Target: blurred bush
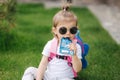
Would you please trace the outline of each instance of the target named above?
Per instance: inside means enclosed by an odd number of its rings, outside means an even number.
[[[14,17],[16,10],[16,0],[1,0],[0,3],[0,50],[6,50],[10,49],[11,45],[12,45],[11,40],[13,42],[15,37],[14,30],[13,32],[15,25],[15,15]]]

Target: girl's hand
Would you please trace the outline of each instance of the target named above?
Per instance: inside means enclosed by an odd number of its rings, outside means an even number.
[[[74,51],[74,56],[76,53],[77,49],[76,45],[76,41],[72,41],[72,43],[70,43],[69,47],[71,51]]]

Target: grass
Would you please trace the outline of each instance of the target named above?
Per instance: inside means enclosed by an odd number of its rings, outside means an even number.
[[[59,9],[45,9],[43,5],[39,4],[18,4],[17,7],[16,19],[16,23],[15,32],[17,36],[14,42],[13,47],[6,51],[0,51],[0,80],[21,80],[21,78],[23,74],[25,69],[30,66],[34,66],[37,67],[41,58],[42,55],[41,54],[43,48],[45,44],[48,40],[52,39],[51,29],[52,23],[52,18],[57,11],[59,11]],[[120,53],[120,45],[117,45],[116,43],[107,32],[103,29],[101,25],[94,15],[86,8],[72,8],[72,10],[78,17],[78,23],[81,34],[80,34],[83,40],[83,41],[88,43],[90,47],[89,53],[87,56],[88,63],[89,63],[87,68],[79,73],[79,78],[80,76],[81,80],[119,80],[120,76],[120,63],[119,65],[120,57],[119,59]]]

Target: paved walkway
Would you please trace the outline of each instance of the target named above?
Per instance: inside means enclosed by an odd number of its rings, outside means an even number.
[[[106,29],[112,37],[117,43],[118,44],[120,44],[120,9],[116,8],[117,7],[112,7],[104,5],[95,5],[97,6],[93,5],[95,6],[91,5],[93,6],[88,6],[88,7],[93,13],[94,14],[95,14],[98,19],[99,19],[101,23],[105,30]]]

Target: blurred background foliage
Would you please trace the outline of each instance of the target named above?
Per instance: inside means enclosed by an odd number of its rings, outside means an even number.
[[[15,24],[15,20],[16,6],[16,0],[1,0],[0,3],[0,50],[9,50],[12,46],[14,42],[15,38],[15,34],[16,35],[14,30]]]

